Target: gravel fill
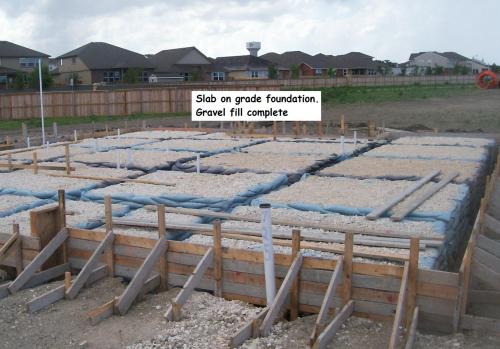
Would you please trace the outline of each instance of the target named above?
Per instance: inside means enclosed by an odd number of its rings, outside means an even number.
[[[9,173],[0,173],[0,189],[5,188],[9,189],[26,190],[37,192],[41,192],[56,191],[60,189],[63,189],[67,191],[86,187],[96,183],[96,181],[90,180],[67,178],[53,177],[43,173],[40,173],[36,175],[30,170],[22,170],[18,171],[14,171]]]
[[[96,223],[96,224],[104,219],[104,205],[99,203],[71,200],[66,200],[66,210],[67,212],[66,219],[68,226],[74,226],[86,223]],[[27,236],[31,235],[30,218],[30,211],[23,211],[6,217],[0,218],[0,233],[12,233],[12,223],[18,223],[20,227],[20,233]],[[124,205],[113,205],[113,212],[121,212],[125,209]],[[54,204],[50,204],[39,207],[42,208]]]
[[[166,166],[171,163],[181,159],[196,156],[196,154],[191,152],[160,151],[142,150],[112,150],[107,152],[100,152],[89,154],[83,154],[72,157],[71,160],[73,161],[96,165],[107,164],[116,165],[119,155],[120,159],[120,167],[126,166],[132,168],[136,167],[145,169],[158,167],[162,166]],[[131,163],[127,165],[129,152],[131,159]]]
[[[284,204],[301,203],[319,205],[323,207],[338,205],[351,208],[375,208],[385,203],[415,183],[414,182],[401,180],[395,181],[372,179],[361,180],[341,177],[328,177],[311,176],[290,186],[266,195],[262,198],[263,202]],[[463,185],[449,184],[419,206],[414,212],[447,212],[455,209],[460,194],[463,189]],[[404,206],[407,201],[413,199],[411,196],[395,207],[393,211]],[[429,183],[419,190],[417,194],[433,184]]]
[[[95,149],[96,143],[97,141],[97,151],[101,151],[106,150],[113,148],[126,148],[140,145],[153,142],[156,140],[136,138],[124,138],[120,137],[91,138],[86,139],[76,144],[72,145],[72,149],[75,148],[90,148],[93,152]]]
[[[363,178],[372,178],[383,177],[387,178],[420,177],[424,177],[435,170],[441,170],[441,174],[435,178],[440,179],[453,172],[458,172],[459,176],[453,181],[457,183],[462,183],[476,179],[481,168],[481,162],[450,160],[410,159],[383,158],[361,157],[363,156],[349,159],[319,171],[319,175],[341,176]]]
[[[195,139],[212,139],[216,140],[218,139],[222,140],[227,139],[251,139],[249,138],[239,137],[223,132],[213,132],[215,133],[210,133],[199,135],[193,136],[190,138]]]
[[[476,138],[452,137],[435,137],[429,136],[417,137],[409,136],[407,137],[403,137],[392,141],[392,144],[420,145],[438,145],[461,146],[471,146],[478,147],[491,145],[494,141],[492,139]]]
[[[88,166],[82,163],[72,162],[70,166],[76,169],[69,174],[71,175],[101,177],[126,178],[131,178],[136,177],[144,173],[141,171],[128,170],[124,168],[117,169],[113,168],[98,167]],[[54,170],[39,170],[39,173],[56,174],[66,174],[66,171]],[[63,166],[64,164],[60,162],[44,162],[39,165],[52,165]]]
[[[12,210],[22,205],[27,205],[39,200],[37,198],[29,196],[6,195],[0,195],[0,213]]]
[[[168,149],[173,150],[180,150],[198,152],[213,152],[232,149],[249,145],[251,140],[237,139],[218,140],[210,139],[199,140],[187,139],[172,139],[141,146],[141,149],[159,149],[164,150]]]
[[[230,169],[246,169],[250,171],[261,172],[290,173],[298,172],[312,165],[317,161],[324,160],[324,156],[310,156],[273,154],[265,153],[254,153],[237,152],[229,153],[219,154],[204,158],[200,160],[201,166],[217,166]],[[192,161],[187,164],[195,165],[196,161]]]
[[[182,319],[177,322],[168,322],[163,330],[159,331],[156,337],[146,341],[142,341],[125,347],[129,349],[178,348],[202,349],[203,348],[229,348],[228,344],[231,337],[248,321],[257,315],[260,309],[240,301],[229,301],[204,293],[195,292],[188,301],[182,308]]]
[[[487,149],[482,147],[454,146],[455,147],[442,146],[420,145],[384,145],[363,154],[362,156],[382,157],[413,158],[428,158],[432,159],[480,161],[487,158]]]
[[[29,151],[12,154],[12,160],[16,161],[20,161],[32,163],[33,152],[37,152],[37,160],[38,162],[61,157],[65,156],[65,146],[50,146],[52,147],[37,149]],[[76,148],[72,146],[70,148],[70,159],[74,155],[82,154],[90,152],[89,150],[84,148]],[[3,156],[2,159],[7,159],[7,156]]]
[[[292,154],[310,154],[318,156],[328,156],[338,154],[342,154],[342,148],[340,143],[312,142],[282,142],[273,141],[264,143],[251,146],[245,149],[245,152],[252,153]],[[344,146],[344,150],[346,154],[351,153],[360,147],[359,145],[355,146],[351,143],[346,143]]]
[[[120,138],[128,138],[151,139],[162,139],[177,138],[190,137],[197,136],[205,134],[204,132],[188,131],[161,130],[153,130],[149,131],[142,131],[122,134]]]
[[[187,173],[175,171],[157,171],[141,177],[142,179],[174,184],[174,186],[164,186],[145,184],[123,183],[92,191],[92,193],[107,195],[112,195],[126,193],[137,195],[156,196],[166,195],[170,196],[175,195],[188,195],[198,197],[227,198],[233,198],[238,194],[245,192],[259,183],[268,183],[276,179],[276,174],[237,173],[230,175],[220,175],[205,173]]]

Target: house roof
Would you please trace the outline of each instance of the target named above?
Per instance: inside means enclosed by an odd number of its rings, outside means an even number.
[[[466,61],[471,59],[469,58],[468,58],[455,52],[450,51],[448,52],[427,51],[426,51],[422,51],[424,52],[413,53],[410,55],[409,60],[410,61],[414,60],[417,57],[425,53],[434,53],[442,56],[450,60],[455,61]]]
[[[269,61],[260,57],[249,55],[244,55],[240,56],[236,56],[218,57],[213,60],[213,70],[218,71],[245,70],[252,69],[263,68],[267,69],[272,62]]]
[[[376,67],[376,65],[373,61],[373,57],[360,52],[351,52],[349,53],[335,56],[331,55],[327,55],[319,54],[315,56],[317,56],[326,61],[327,61],[328,67],[340,69],[372,69]]]
[[[62,58],[79,57],[89,69],[109,69],[132,68],[153,68],[153,65],[144,55],[103,42],[92,42],[57,57],[58,58]]]
[[[211,60],[195,47],[191,47],[187,47],[171,49],[163,50],[153,55],[148,55],[148,57],[151,62],[155,66],[155,70],[159,72],[181,72],[185,70],[185,67],[191,64],[183,64],[178,62],[188,54],[194,50],[202,56],[207,61],[204,63],[194,64],[197,65],[211,65]]]
[[[274,63],[282,67],[289,68],[294,65],[306,64],[312,68],[327,68],[327,62],[320,57],[316,56],[312,56],[308,54],[301,51],[289,51],[279,54],[272,52],[262,55],[261,57]]]
[[[8,41],[0,41],[0,57],[50,57],[47,54],[22,46],[16,44]]]

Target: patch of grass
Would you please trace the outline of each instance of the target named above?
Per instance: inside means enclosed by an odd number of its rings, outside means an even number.
[[[115,121],[135,120],[142,119],[173,117],[190,115],[189,113],[177,112],[178,113],[148,114],[120,115],[100,116],[90,115],[92,116],[76,117],[72,116],[50,117],[45,117],[45,127],[51,127],[52,123],[55,122],[60,126],[65,125],[90,124],[93,122],[98,123],[103,123]],[[41,118],[30,118],[32,119],[18,120],[12,120],[0,121],[0,130],[5,130],[20,129],[23,122],[26,122],[28,128],[36,128],[41,127]]]
[[[409,86],[387,86],[365,87],[341,87],[321,88],[301,89],[299,90],[322,91],[322,102],[325,104],[341,104],[370,103],[425,99],[438,97],[441,98],[464,94],[477,89],[476,85],[456,85],[446,84],[431,86],[425,86],[417,83]]]

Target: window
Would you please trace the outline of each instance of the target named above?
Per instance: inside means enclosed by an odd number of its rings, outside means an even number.
[[[72,63],[73,65],[76,64],[76,57],[72,57]]]
[[[212,72],[212,80],[217,81],[223,81],[225,77],[225,73],[223,72]]]
[[[149,81],[149,73],[147,71],[143,71],[142,74],[142,81],[147,82]]]
[[[120,80],[120,72],[118,71],[105,71],[104,73],[103,80],[104,82],[111,83],[115,82]]]
[[[259,76],[259,72],[257,71],[251,71],[250,73],[250,77],[253,78],[258,78]]]
[[[26,68],[31,67],[35,67],[36,66],[38,62],[38,58],[30,57],[28,58],[19,58],[19,63],[21,67],[25,67]]]
[[[343,69],[343,74],[344,76],[348,75],[348,69]]]
[[[315,69],[315,75],[322,75],[323,70],[321,69]]]

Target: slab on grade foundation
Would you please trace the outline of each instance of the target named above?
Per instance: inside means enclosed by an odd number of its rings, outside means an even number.
[[[302,142],[286,141],[272,141],[265,143],[254,145],[244,149],[245,152],[252,153],[256,153],[294,155],[303,155],[305,154],[319,156],[327,156],[347,154],[352,154],[355,150],[360,150],[363,146],[359,144],[355,146],[353,143],[345,143],[343,150],[340,143],[322,142],[308,142],[300,141]]]
[[[421,145],[395,145],[389,144],[377,148],[363,154],[361,156],[374,157],[399,158],[416,159],[454,160],[471,161],[485,161],[489,156],[487,148],[481,147],[457,146],[443,146]]]
[[[120,196],[125,199],[128,195],[132,201],[136,197],[144,197],[144,204],[148,204],[147,198],[160,197],[164,196],[172,198],[177,197],[182,202],[188,202],[197,198],[204,199],[217,198],[227,200],[231,200],[239,195],[246,195],[255,190],[255,196],[262,190],[266,192],[271,189],[274,185],[280,186],[284,181],[283,175],[271,174],[239,173],[228,175],[217,175],[206,173],[187,173],[176,171],[157,171],[140,177],[140,179],[160,182],[170,184],[169,186],[163,186],[147,184],[123,183],[102,188],[88,193],[89,197],[110,195],[114,197]],[[269,189],[264,188],[270,185]]]
[[[68,224],[74,227],[77,227],[90,229],[102,225],[104,218],[104,205],[99,203],[71,200],[66,200],[66,208],[67,214],[66,219]],[[12,234],[12,224],[17,223],[20,227],[20,233],[27,236],[31,236],[30,217],[30,210],[26,210],[9,216],[0,218],[0,233]],[[113,206],[113,211],[118,216],[124,215],[128,210],[128,208],[118,204]],[[58,204],[53,202],[38,207],[35,209],[44,209]]]
[[[131,169],[139,169],[145,171],[159,169],[169,169],[178,160],[196,157],[196,153],[190,152],[160,151],[144,150],[134,150],[128,149],[126,150],[113,150],[105,152],[98,152],[90,154],[84,154],[73,156],[71,157],[71,161],[79,162],[90,165],[108,167],[117,167],[118,159],[120,162],[120,167],[125,167]]]
[[[121,137],[89,138],[71,146],[71,150],[76,150],[79,148],[89,148],[93,150],[97,149],[97,151],[105,151],[113,149],[123,148],[127,148],[135,146],[144,145],[150,143],[156,142],[156,140],[152,139],[129,138],[125,138],[120,136]]]
[[[152,139],[163,140],[173,138],[187,138],[206,134],[205,132],[189,131],[165,130],[153,130],[149,131],[141,131],[137,132],[125,133],[120,136],[123,138],[131,138],[148,139]]]
[[[480,138],[452,137],[439,137],[429,136],[415,137],[410,136],[406,137],[402,137],[392,141],[392,144],[409,145],[437,145],[460,146],[470,146],[475,147],[490,146],[494,144],[494,140],[490,139]]]
[[[402,180],[396,181],[373,179],[360,180],[356,179],[339,177],[330,177],[310,176],[305,179],[285,188],[271,193],[261,198],[256,202],[268,202],[277,206],[282,205],[294,208],[301,207],[305,210],[327,211],[355,215],[363,215],[387,202],[409,187],[413,185],[413,181],[406,181]],[[468,192],[467,185],[449,184],[422,204],[414,213],[424,216],[434,213],[452,212],[457,206],[457,200],[461,200]],[[406,203],[405,199],[391,211],[396,211]],[[424,190],[432,184],[426,184],[422,190]]]
[[[103,183],[92,180],[69,178],[62,178],[54,177],[44,173],[34,174],[32,170],[21,170],[5,173],[0,173],[0,193],[32,196],[43,199],[51,198],[56,199],[57,195],[57,191],[61,189],[66,191],[68,196],[75,198],[80,196],[83,191],[97,187]]]
[[[188,139],[171,139],[144,145],[135,148],[149,150],[164,150],[185,151],[207,153],[214,153],[228,151],[248,146],[256,142],[262,142],[262,140],[255,141],[248,139],[249,140],[241,139],[229,139],[225,140],[207,139],[202,140]]]
[[[114,168],[99,167],[91,166],[81,163],[72,162],[71,167],[75,169],[71,171],[70,176],[106,177],[119,178],[134,178],[143,174],[143,171],[130,170],[123,168],[118,169]],[[55,170],[51,170],[39,169],[39,173],[42,173],[56,175],[66,175],[66,171]],[[41,166],[48,165],[48,166],[53,165],[61,166],[61,162],[43,162],[38,164]]]
[[[441,174],[434,179],[438,180],[454,172],[458,172],[459,176],[454,179],[454,183],[475,183],[483,174],[484,168],[484,164],[480,162],[470,161],[448,160],[419,159],[375,158],[366,156],[361,156],[345,160],[322,170],[317,174],[327,176],[342,176],[363,179],[372,178],[396,180],[400,179],[415,180],[424,177],[434,170],[440,170]]]
[[[315,155],[311,156],[299,155],[271,154],[267,153],[255,153],[236,152],[228,153],[218,154],[200,159],[202,169],[209,167],[205,170],[211,171],[223,173],[245,172],[266,173],[285,173],[289,174],[296,173],[304,173],[307,168],[314,166],[320,162],[325,160],[325,156]],[[196,161],[185,162],[180,169],[188,168],[193,171]]]

